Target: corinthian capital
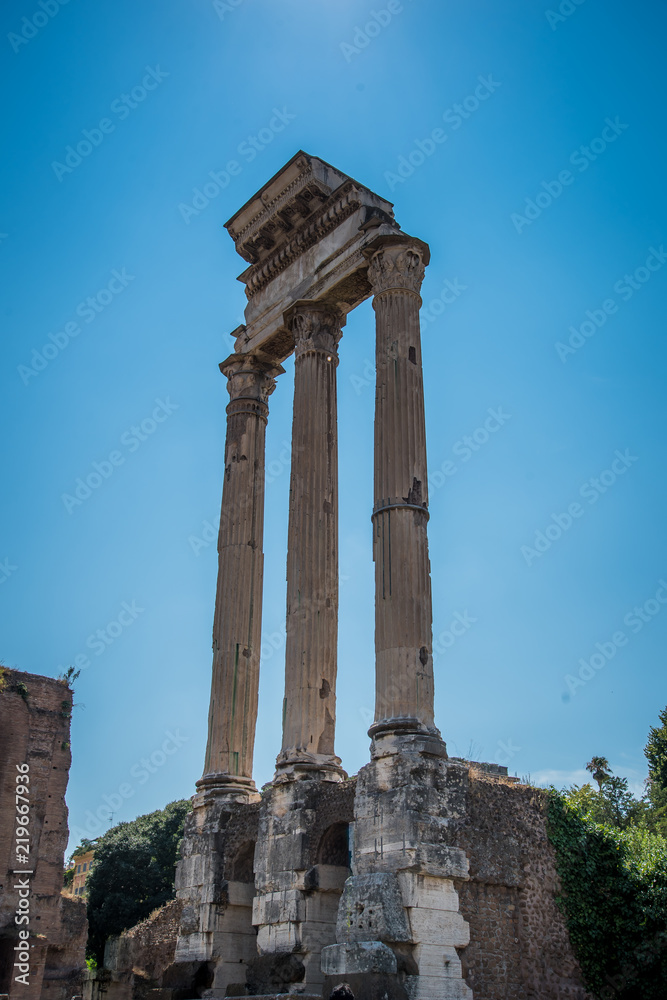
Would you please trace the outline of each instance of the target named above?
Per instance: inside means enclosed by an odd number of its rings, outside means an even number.
[[[270,395],[274,391],[276,383],[275,379],[280,374],[284,373],[284,369],[278,364],[261,360],[253,355],[233,354],[223,362],[219,366],[222,373],[227,376],[229,393],[232,402],[240,398],[250,398],[266,404]]]
[[[389,289],[406,289],[419,294],[425,271],[425,265],[421,248],[415,244],[399,244],[384,247],[380,249],[371,257],[368,270],[368,280],[372,287],[373,294],[376,295]]]
[[[309,300],[302,300],[295,303],[285,315],[286,322],[294,337],[295,347],[295,355],[297,359],[305,353],[316,351],[324,352],[337,360],[337,346],[342,334],[342,326],[344,322],[344,315],[339,309],[328,304]]]

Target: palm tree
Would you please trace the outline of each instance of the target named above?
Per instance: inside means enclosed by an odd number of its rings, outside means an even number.
[[[600,793],[602,790],[602,784],[610,778],[611,772],[607,758],[600,756],[595,756],[586,764],[586,770],[592,774],[593,779],[597,782]]]

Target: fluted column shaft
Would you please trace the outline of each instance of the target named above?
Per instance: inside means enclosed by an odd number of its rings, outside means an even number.
[[[336,777],[340,763],[334,752],[338,611],[338,482],[336,372],[338,361],[337,347],[341,334],[342,317],[336,309],[313,302],[296,303],[286,318],[295,338],[295,375],[288,539],[285,694],[283,713],[283,744],[277,762],[278,770],[321,770],[323,776]]]
[[[213,667],[206,756],[204,774],[197,786],[242,797],[256,795],[252,772],[255,731],[257,717],[262,608],[265,432],[268,415],[268,397],[275,387],[275,377],[282,369],[251,356],[233,355],[219,366],[227,377],[230,402],[227,407],[224,481],[218,546],[219,560],[213,635]]]
[[[419,319],[421,300],[419,293],[424,274],[424,245],[408,238],[391,241],[372,255],[368,275],[374,294],[373,305],[376,316],[376,383],[373,542],[376,587],[375,616],[376,675],[376,710],[371,735],[392,731],[434,732],[434,688],[432,650],[432,606],[427,535],[428,505],[424,398]]]

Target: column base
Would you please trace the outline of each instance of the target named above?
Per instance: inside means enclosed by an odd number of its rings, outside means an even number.
[[[194,807],[206,806],[217,800],[224,799],[232,803],[245,803],[256,802],[260,800],[260,796],[253,779],[222,772],[205,774],[196,783],[197,791],[195,795]]]
[[[333,754],[312,754],[306,751],[296,750],[284,750],[278,756],[276,762],[276,770],[273,783],[278,784],[288,781],[306,779],[339,782],[347,779],[348,775],[342,767],[340,758]]]
[[[422,753],[445,759],[448,757],[445,743],[437,727],[426,725],[415,718],[401,717],[374,722],[368,731],[371,741],[371,758],[376,759],[405,752]]]

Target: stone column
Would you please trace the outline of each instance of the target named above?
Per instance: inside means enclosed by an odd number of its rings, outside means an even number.
[[[285,699],[283,709],[283,745],[277,760],[278,773],[312,772],[314,776],[337,779],[344,775],[334,751],[338,608],[338,493],[336,372],[343,315],[334,307],[310,301],[299,301],[290,309],[285,318],[295,340],[295,380],[288,538]]]
[[[255,357],[234,354],[219,366],[227,377],[230,400],[227,409],[224,482],[218,546],[219,564],[213,632],[213,671],[204,775],[196,785],[201,792],[227,795],[240,801],[258,797],[252,776],[255,729],[257,717],[262,608],[265,430],[268,414],[268,397],[275,388],[275,377],[284,371],[280,366],[262,361]]]
[[[378,736],[404,732],[440,735],[434,725],[434,690],[432,648],[432,608],[427,534],[428,508],[424,403],[419,314],[421,304],[420,289],[429,252],[426,244],[407,236],[381,237],[369,250],[368,278],[374,294],[373,305],[376,315],[376,385],[373,537],[376,587],[375,612],[376,682],[376,713],[370,732],[376,745]]]

